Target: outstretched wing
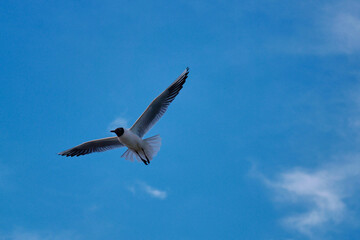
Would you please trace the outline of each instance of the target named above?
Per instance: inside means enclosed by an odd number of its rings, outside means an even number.
[[[124,145],[119,142],[119,141],[117,137],[109,137],[107,138],[99,139],[86,142],[81,144],[77,146],[59,153],[57,154],[64,156],[70,157],[84,155],[89,154],[95,152],[101,152],[116,148],[122,147]]]
[[[163,115],[166,111],[169,105],[175,98],[179,92],[182,88],[184,84],[189,72],[189,68],[186,68],[184,72],[164,91],[156,98],[154,99],[144,112],[137,120],[130,129],[134,133],[138,135],[141,139],[153,126]]]

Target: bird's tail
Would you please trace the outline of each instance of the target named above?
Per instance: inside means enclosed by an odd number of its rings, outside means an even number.
[[[143,140],[144,141],[144,152],[139,152],[140,156],[136,153],[133,151],[129,149],[128,148],[121,157],[126,158],[124,159],[132,161],[136,160],[140,161],[142,157],[144,159],[148,158],[150,162],[153,158],[154,158],[160,149],[161,145],[161,139],[160,135],[156,135]],[[145,151],[145,156],[144,154]]]
[[[126,160],[130,160],[132,163],[135,159],[139,161],[140,161],[139,155],[138,157],[137,154],[131,150],[129,149],[127,149],[123,154],[121,157],[125,158]]]
[[[157,135],[144,139],[145,144],[144,145],[144,149],[145,153],[149,159],[150,160],[152,160],[156,155],[160,149],[161,145],[161,139],[160,135]]]

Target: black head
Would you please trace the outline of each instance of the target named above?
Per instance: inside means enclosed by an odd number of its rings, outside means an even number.
[[[122,136],[124,133],[124,128],[116,128],[115,130],[111,130],[110,132],[114,132],[118,137]]]

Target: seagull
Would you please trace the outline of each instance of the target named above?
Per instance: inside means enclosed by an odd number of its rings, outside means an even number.
[[[147,166],[160,149],[161,141],[160,135],[156,135],[145,139],[143,137],[155,124],[164,114],[170,104],[180,92],[188,76],[189,68],[187,67],[183,73],[164,91],[159,96],[155,98],[143,113],[136,121],[131,128],[127,129],[122,127],[110,131],[116,134],[116,137],[110,137],[89,141],[59,153],[59,155],[69,157],[85,155],[95,152],[101,152],[116,148],[124,147],[128,148],[121,157],[125,158],[127,160],[134,161],[134,159],[141,161]]]

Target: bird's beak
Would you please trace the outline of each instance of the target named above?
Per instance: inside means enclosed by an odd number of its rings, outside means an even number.
[[[110,132],[114,132],[115,134],[115,130],[111,130]]]

